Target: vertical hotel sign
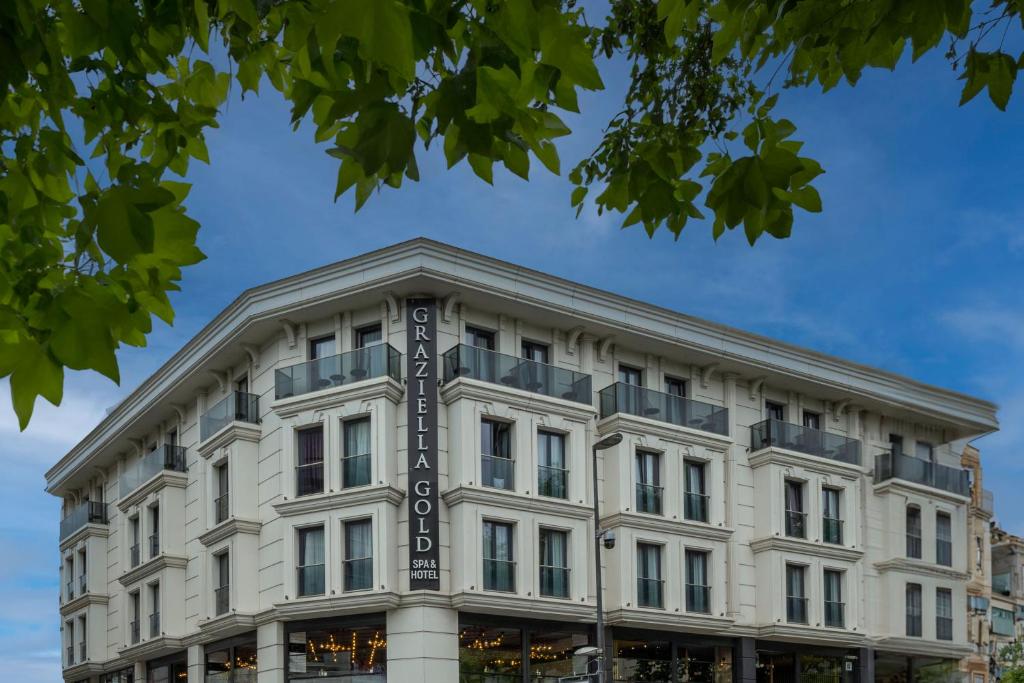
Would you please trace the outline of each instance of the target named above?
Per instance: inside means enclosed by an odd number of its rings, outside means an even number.
[[[410,590],[440,590],[439,565],[439,541],[437,420],[436,300],[432,299],[410,299],[406,302],[407,318],[408,440]]]

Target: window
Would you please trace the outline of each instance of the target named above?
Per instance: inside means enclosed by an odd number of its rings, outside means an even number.
[[[336,355],[336,340],[334,334],[314,339],[309,341],[309,356],[310,360],[322,359]]]
[[[87,556],[86,550],[81,550],[78,554],[79,576],[79,594],[83,595],[88,592],[88,579]]]
[[[786,564],[786,604],[787,622],[792,623],[804,624],[808,623],[807,601],[805,587],[805,579],[806,567],[799,565]]]
[[[824,600],[825,626],[829,627],[844,628],[845,607],[842,595],[842,585],[843,573],[839,571],[826,569],[823,573],[824,579]]]
[[[324,459],[323,426],[316,426],[298,430],[297,435],[297,462],[296,471],[297,497],[324,492]]]
[[[550,597],[569,598],[568,532],[563,531],[541,528],[539,532],[540,595]]]
[[[249,384],[247,375],[242,375],[235,383],[235,391],[241,393],[248,393],[249,388]],[[238,406],[236,410],[241,410],[244,406]]]
[[[324,531],[322,526],[303,528],[298,531],[298,576],[297,583],[299,596],[322,595],[325,591],[325,564]]]
[[[940,640],[953,640],[953,625],[952,594],[951,590],[946,588],[936,588],[936,638]]]
[[[84,615],[78,618],[79,642],[79,662],[85,662],[88,660],[87,643],[87,617]]]
[[[839,489],[824,486],[822,490],[822,540],[827,543],[834,544],[843,544],[843,523],[840,510],[840,499],[841,493]]]
[[[254,637],[246,642],[239,642],[232,638],[234,644],[217,649],[205,648],[205,679],[200,679],[206,683],[255,683],[257,662],[257,645]]]
[[[229,469],[228,462],[226,461],[214,467],[214,474],[216,490],[216,495],[214,500],[215,516],[215,523],[218,524],[227,520],[229,516]]]
[[[901,435],[890,433],[889,436],[890,450],[895,455],[902,455],[904,451],[904,441]]]
[[[708,577],[709,553],[704,551],[686,549],[685,553],[686,601],[686,612],[710,613],[711,609],[710,596],[710,589]]]
[[[538,430],[538,491],[540,495],[556,498],[566,499],[568,495],[567,485],[568,473],[565,450],[565,434]]]
[[[160,547],[159,520],[160,518],[158,505],[154,505],[149,508],[150,512],[150,524],[151,534],[149,538],[149,555],[151,559],[157,556],[160,552]]]
[[[913,506],[908,506],[906,510],[906,554],[908,558],[917,559],[921,559],[922,555],[922,546],[921,513],[920,508]]]
[[[75,664],[74,655],[74,621],[67,621],[65,624],[65,630],[67,643],[66,652],[66,666],[70,667]]]
[[[642,386],[642,370],[621,364],[619,366],[618,376],[619,382],[629,385],[636,386]]]
[[[140,642],[140,616],[141,612],[140,595],[139,591],[134,591],[129,595],[130,607],[130,614],[131,620],[129,624],[130,638],[130,644],[136,644]]]
[[[932,444],[922,441],[917,441],[915,444],[915,454],[917,458],[929,462],[934,462],[934,453]]]
[[[920,637],[922,634],[922,593],[920,584],[908,583],[906,586],[906,635],[909,637]]]
[[[229,553],[226,551],[219,554],[214,557],[215,572],[215,587],[214,591],[215,605],[215,614],[220,615],[228,612],[230,605],[230,562]]]
[[[365,326],[357,329],[355,333],[355,348],[359,349],[383,343],[382,328],[380,323]]]
[[[481,426],[482,458],[481,462],[482,476],[482,482],[484,486],[508,490],[514,490],[514,462],[511,451],[511,423],[482,419]]]
[[[361,418],[343,422],[344,440],[344,447],[342,467],[342,488],[370,485],[371,481],[371,450],[370,446],[371,430],[370,417]]]
[[[635,454],[636,464],[636,508],[638,512],[662,515],[662,486],[660,486],[660,455],[654,452],[639,450]]]
[[[337,623],[306,627],[290,624],[286,626],[285,634],[289,671],[288,678],[276,678],[272,680],[311,683],[318,681],[337,683],[374,683],[390,680],[398,680],[402,677],[387,674],[387,626],[382,614],[380,620],[367,621],[362,619],[359,626],[344,626]],[[255,674],[252,679],[244,679],[248,683],[255,680]]]
[[[484,590],[508,592],[515,592],[515,569],[513,539],[514,528],[512,524],[489,521],[483,521],[483,584]]]
[[[708,503],[709,497],[706,493],[705,478],[705,464],[701,462],[690,461],[686,460],[684,464],[685,481],[684,510],[685,519],[702,522],[708,522]]]
[[[663,608],[664,604],[663,597],[663,582],[661,576],[661,555],[662,549],[660,545],[644,543],[637,543],[637,550],[638,606],[645,607]]]
[[[528,360],[544,364],[548,364],[549,360],[549,348],[547,345],[526,340],[523,340],[521,346],[521,357]]]
[[[677,397],[686,397],[686,383],[684,380],[670,377],[665,377],[665,393]]]
[[[75,590],[73,578],[74,574],[74,561],[72,557],[69,557],[65,562],[64,576],[66,580],[66,584],[65,601],[72,601],[75,597]]]
[[[494,351],[496,347],[495,344],[495,332],[473,327],[466,325],[466,344],[473,347]]]
[[[140,521],[137,515],[129,519],[129,525],[131,544],[129,549],[130,555],[130,566],[134,568],[140,564]]]
[[[766,414],[768,419],[780,421],[784,421],[784,415],[785,409],[782,404],[770,401],[766,401],[765,404]]]
[[[154,638],[159,636],[161,632],[160,615],[160,583],[154,583],[149,585],[151,611],[149,617],[149,637]]]
[[[372,523],[370,519],[364,519],[344,523],[344,547],[345,551],[344,570],[344,591],[351,591],[372,589],[373,582]]]
[[[785,532],[786,536],[798,538],[806,538],[806,514],[803,510],[803,483],[792,480],[785,480]]]
[[[803,426],[810,429],[819,430],[821,429],[820,422],[821,415],[818,413],[804,410],[803,415]]]
[[[952,566],[952,542],[951,519],[950,514],[943,512],[937,512],[936,517],[936,563],[945,566]]]

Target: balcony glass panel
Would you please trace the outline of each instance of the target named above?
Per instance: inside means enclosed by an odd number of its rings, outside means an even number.
[[[492,591],[515,592],[515,562],[508,560],[501,560],[484,558],[483,563],[483,577],[484,589]]]
[[[321,564],[301,566],[298,569],[298,591],[300,596],[315,595],[320,595],[324,593],[325,589],[325,565]]]
[[[507,490],[514,490],[514,460],[497,456],[481,455],[482,479],[482,485],[489,487]]]
[[[826,601],[824,605],[825,609],[825,625],[829,627],[841,628],[844,627],[844,620],[845,604],[841,602]]]
[[[141,555],[140,551],[140,547],[138,542],[130,547],[130,565],[134,568],[140,564]]]
[[[159,534],[152,534],[149,538],[149,557],[151,558],[159,555],[160,551],[160,543]]]
[[[662,501],[663,487],[646,484],[636,484],[636,508],[638,512],[661,515],[663,510],[662,505]]]
[[[601,419],[617,413],[624,413],[709,432],[721,435],[728,435],[728,412],[726,408],[621,382],[617,382],[605,388],[599,394],[600,412]]]
[[[130,632],[131,644],[138,644],[140,641],[140,622],[137,620],[130,622]]]
[[[119,494],[122,498],[126,496],[160,472],[165,471],[186,472],[186,449],[182,446],[177,446],[166,444],[144,455],[136,464],[134,468],[124,472],[119,481]]]
[[[388,344],[376,344],[337,355],[320,358],[275,370],[275,399],[297,396],[324,389],[346,385],[367,379],[387,376],[397,381],[401,381],[401,353]]]
[[[65,517],[61,520],[60,529],[60,540],[63,540],[87,524],[108,524],[106,505],[102,503],[86,501],[75,508]]]
[[[154,638],[160,635],[160,614],[161,613],[157,612],[150,615],[150,638]]]
[[[876,456],[875,467],[875,483],[893,479],[898,479],[927,486],[966,497],[969,493],[969,474],[967,470],[950,467],[899,454],[888,453]]]
[[[992,575],[992,589],[993,593],[998,593],[1004,595],[1010,595],[1012,590],[1012,572],[1000,572]]]
[[[219,615],[227,613],[229,609],[229,585],[224,585],[214,589],[215,607],[215,614]]]
[[[992,632],[996,634],[1011,637],[1015,635],[1014,624],[1014,612],[993,606],[991,609],[991,622]]]
[[[777,419],[769,419],[751,426],[751,449],[755,451],[770,447],[786,449],[850,464],[859,465],[861,461],[860,442],[852,438],[782,421]]]
[[[684,493],[684,515],[685,519],[693,521],[704,522],[708,522],[708,506],[709,496],[705,494],[691,493]]]
[[[637,588],[638,594],[637,601],[639,607],[647,607],[662,608],[664,604],[663,599],[663,595],[664,581],[660,579],[644,578],[637,578]]]
[[[371,455],[368,453],[359,455],[348,456],[342,457],[342,487],[347,488],[369,485],[371,482]]]
[[[344,560],[344,590],[348,591],[367,590],[372,588],[373,582],[373,557]]]
[[[686,611],[698,613],[710,613],[711,608],[710,593],[710,586],[697,584],[686,584]]]
[[[953,640],[953,619],[950,617],[936,617],[936,638],[940,640]]]
[[[548,597],[569,598],[569,569],[566,567],[548,566],[540,566],[540,595]]]
[[[823,542],[832,544],[841,545],[843,542],[843,520],[835,518],[822,517],[822,538]]]
[[[788,623],[808,624],[808,619],[807,598],[803,597],[788,596],[786,599],[787,617]]]
[[[567,498],[567,479],[568,471],[564,469],[544,466],[538,466],[538,493],[543,496],[563,499]]]
[[[792,510],[785,511],[785,530],[786,536],[797,538],[806,538],[806,513]]]
[[[215,511],[215,523],[219,524],[224,521],[227,520],[229,512],[229,493],[224,493],[216,498],[214,501]]]
[[[513,388],[585,404],[592,404],[591,379],[590,375],[555,366],[500,353],[486,349],[460,344],[447,351],[443,357],[443,376],[445,383],[461,377],[503,385]]]
[[[232,422],[244,422],[256,424],[259,420],[258,395],[242,392],[233,392],[227,396],[209,409],[200,417],[200,439],[205,440]]]

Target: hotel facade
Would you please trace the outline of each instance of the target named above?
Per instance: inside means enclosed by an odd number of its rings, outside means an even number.
[[[997,429],[995,407],[988,402],[646,304],[428,240],[415,240],[245,291],[46,473],[47,490],[64,501],[60,532],[63,679],[106,683],[343,681],[347,683],[555,683],[593,664],[575,651],[596,643],[594,476],[599,494],[605,635],[610,682],[881,682],[957,680],[958,660],[973,652],[968,623],[970,475],[959,463],[965,441]],[[593,453],[593,445],[613,433],[623,436],[619,444]]]

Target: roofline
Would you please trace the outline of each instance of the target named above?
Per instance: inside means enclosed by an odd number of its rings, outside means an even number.
[[[952,390],[926,384],[900,374],[869,366],[606,291],[426,238],[419,237],[244,290],[168,360],[119,403],[97,426],[46,472],[47,490],[52,490],[62,471],[67,474],[69,463],[111,439],[155,401],[154,395],[168,392],[204,359],[230,342],[230,337],[251,323],[273,317],[281,306],[260,309],[285,293],[302,290],[296,301],[313,302],[315,286],[327,278],[348,277],[353,281],[347,288],[333,289],[320,297],[337,298],[419,275],[439,277],[486,292],[569,313],[599,323],[687,345],[746,364],[752,364],[826,385],[825,374],[848,376],[862,384],[911,388],[918,396],[914,407],[920,412],[978,428],[980,434],[998,428],[994,403]],[[470,277],[474,270],[508,278],[509,289],[500,288]],[[393,268],[403,260],[410,260],[412,267]],[[871,393],[848,385],[850,391],[862,395]],[[768,354],[787,363],[767,363]],[[449,268],[437,269],[438,262],[446,262]],[[884,401],[887,397],[880,393],[874,396]]]

